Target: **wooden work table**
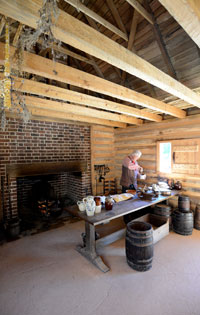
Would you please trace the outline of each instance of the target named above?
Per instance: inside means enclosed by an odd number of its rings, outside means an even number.
[[[90,217],[86,215],[86,212],[80,212],[77,205],[69,207],[66,210],[75,216],[79,217],[85,221],[85,233],[86,239],[85,246],[77,246],[77,250],[85,257],[103,272],[106,272],[110,270],[110,268],[104,264],[101,257],[97,255],[96,249],[101,246],[109,244],[123,237],[126,229],[120,230],[105,237],[97,240],[95,240],[95,226],[106,223],[110,221],[125,215],[164,201],[168,200],[176,195],[180,192],[172,189],[170,196],[160,196],[152,200],[145,200],[137,197],[137,195],[131,199],[124,201],[119,202],[113,205],[113,209],[107,212],[103,206],[102,208],[102,212]]]

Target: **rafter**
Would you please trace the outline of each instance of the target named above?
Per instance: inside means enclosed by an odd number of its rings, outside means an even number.
[[[64,12],[60,11],[59,17],[57,22],[53,29],[55,37],[68,44],[86,52],[87,53],[107,62],[119,68],[152,84],[174,95],[187,101],[195,106],[200,107],[200,96],[196,94],[191,90],[155,67],[135,54],[129,51],[120,45],[114,42],[105,36],[101,34],[82,22]],[[12,18],[30,26],[34,28],[36,27],[38,18],[38,10],[41,6],[41,1],[37,0],[26,0],[25,2],[22,0],[1,0],[0,5],[0,13],[4,14],[9,14]]]
[[[106,0],[107,4],[110,9],[113,16],[118,26],[121,30],[123,32],[127,35],[127,33],[126,29],[124,25],[117,9],[113,1],[114,0]]]
[[[133,45],[135,38],[136,30],[139,18],[139,13],[135,10],[134,10],[131,24],[130,33],[128,42],[127,49],[131,51],[133,47]],[[122,77],[122,81],[125,81],[126,77],[126,72],[123,72]]]
[[[33,54],[32,53],[24,52],[24,58],[22,66],[22,70],[27,72],[58,81],[77,86],[113,97],[136,104],[152,109],[162,112],[181,118],[185,117],[186,113],[182,110],[181,110],[145,95],[103,79],[76,69],[53,61]],[[4,64],[4,44],[0,43],[0,64]],[[12,47],[10,47],[11,57],[12,61],[16,50]],[[13,60],[12,67],[18,69],[16,64]]]
[[[150,12],[147,12],[143,6],[136,0],[126,0],[129,4],[143,16],[149,23],[153,24],[152,16],[148,13]]]
[[[77,9],[81,11],[83,13],[87,15],[94,20],[110,30],[114,33],[118,35],[120,37],[127,41],[128,39],[127,35],[113,25],[103,18],[101,17],[97,14],[88,8],[84,5],[78,0],[63,0],[73,6]]]
[[[168,74],[177,79],[176,73],[174,69],[173,65],[171,61],[165,44],[159,27],[157,23],[156,19],[147,0],[145,2],[145,4],[148,10],[152,17],[154,24],[153,22],[152,29],[153,31],[157,42],[162,55],[163,59],[168,70]]]
[[[160,2],[166,9],[183,28],[198,46],[200,49],[200,31],[199,33],[200,27],[200,9],[199,0],[177,0],[173,1],[165,0],[159,0]]]

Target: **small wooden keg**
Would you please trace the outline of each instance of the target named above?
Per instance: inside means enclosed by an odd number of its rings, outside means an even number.
[[[126,256],[128,265],[133,269],[139,271],[145,271],[149,270],[152,266],[153,254],[153,230],[151,224],[145,222],[135,221],[136,222],[132,221],[127,224],[126,239]]]
[[[171,230],[172,227],[172,218],[171,216],[172,212],[172,208],[169,206],[165,204],[161,203],[160,204],[156,204],[153,210],[153,213],[156,215],[163,217],[167,219],[169,219],[169,226]]]
[[[154,213],[154,214],[166,217],[169,217],[171,214],[171,207],[165,204],[159,203],[161,204],[156,204],[153,211]]]
[[[198,230],[200,230],[200,205],[199,203],[196,207],[195,211],[194,220],[194,228]]]
[[[178,201],[178,207],[180,211],[185,212],[189,212],[190,210],[190,198],[187,196],[179,196]]]
[[[174,211],[172,215],[172,222],[173,230],[177,233],[183,235],[190,235],[192,234],[194,222],[193,221],[193,212],[191,211],[187,212],[183,212],[178,209]]]

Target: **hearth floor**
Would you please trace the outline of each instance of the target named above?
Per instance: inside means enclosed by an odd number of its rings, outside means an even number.
[[[84,221],[79,221],[74,223],[66,222],[64,226],[46,232],[25,237],[12,242],[3,244],[0,248],[0,315],[7,315],[96,315],[193,315],[200,315],[200,231],[194,230],[192,236],[182,236],[172,232],[154,246],[153,268],[146,272],[136,272],[127,265],[125,255],[125,243],[123,239],[103,248],[101,252],[105,262],[111,267],[110,271],[104,274],[91,264],[74,249],[77,244],[81,242],[81,234],[84,230]]]

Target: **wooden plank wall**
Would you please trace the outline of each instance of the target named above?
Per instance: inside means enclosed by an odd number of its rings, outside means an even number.
[[[156,142],[158,141],[167,140],[200,138],[200,130],[199,126],[200,122],[200,115],[196,115],[180,120],[176,119],[165,121],[161,123],[149,123],[139,127],[129,127],[125,129],[115,129],[115,159],[116,163],[115,165],[117,181],[119,186],[119,182],[121,174],[121,163],[125,155],[130,154],[133,150],[138,149],[143,153],[139,163],[144,169],[144,171],[147,175],[147,183],[157,183],[158,175],[156,168]],[[200,175],[186,175],[177,173],[170,176],[167,176],[176,180],[180,180],[183,185],[183,189],[181,193],[190,197],[192,202],[192,208],[196,203],[200,202]],[[176,206],[177,202],[173,205]]]
[[[99,183],[99,177],[97,173],[96,173],[94,169],[94,165],[100,165],[104,164],[110,168],[110,172],[106,174],[105,178],[108,179],[114,179],[115,174],[114,169],[114,159],[115,155],[114,142],[114,128],[105,127],[96,125],[91,127],[91,167],[92,187],[92,191],[93,195],[96,195],[103,194],[103,181]]]

